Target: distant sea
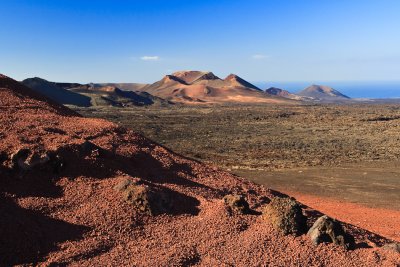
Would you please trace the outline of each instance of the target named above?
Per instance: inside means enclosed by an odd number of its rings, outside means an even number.
[[[270,87],[276,87],[287,90],[292,93],[296,93],[313,84],[324,85],[329,86],[352,98],[400,98],[400,81],[391,82],[385,81],[380,82],[376,81],[371,82],[256,82],[253,84],[259,87],[259,88],[264,90]]]

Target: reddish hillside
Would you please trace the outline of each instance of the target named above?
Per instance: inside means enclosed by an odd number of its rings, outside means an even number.
[[[260,215],[261,207],[270,201],[277,193],[206,165],[182,157],[131,131],[104,120],[83,118],[43,97],[34,93],[14,80],[0,76],[0,122],[2,126],[0,130],[0,213],[0,266],[23,264],[51,266],[188,266],[192,265],[213,266],[394,266],[400,262],[397,253],[379,248],[366,248],[366,244],[382,244],[390,240],[346,224],[345,229],[356,237],[356,250],[346,251],[331,244],[312,245],[307,236],[284,236],[276,231],[269,220]],[[241,194],[248,200],[251,210],[246,214],[230,213],[222,199],[228,194]],[[146,201],[157,204],[161,212],[154,214],[141,209],[148,202],[142,202],[140,207],[133,204],[134,188],[140,188]],[[310,226],[321,213],[303,206]]]
[[[233,74],[229,75],[225,79],[221,79],[211,72],[193,71],[179,71],[165,77],[161,80],[153,84],[146,86],[141,89],[153,95],[176,102],[181,102],[194,104],[203,103],[222,103],[226,102],[235,103],[276,103],[278,104],[293,103],[293,101],[277,96],[273,96],[265,93],[252,84]]]

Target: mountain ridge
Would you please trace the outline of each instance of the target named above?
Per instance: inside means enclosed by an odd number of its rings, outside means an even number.
[[[210,71],[179,71],[165,76],[161,80],[146,86],[141,89],[142,90],[159,97],[176,102],[181,102],[190,104],[207,103],[240,102],[238,103],[289,103],[287,99],[266,94],[256,86],[246,81],[240,77],[234,74],[230,74],[223,80]]]

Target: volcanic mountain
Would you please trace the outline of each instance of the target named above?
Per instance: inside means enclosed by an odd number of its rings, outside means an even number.
[[[273,95],[274,95],[290,99],[298,100],[302,100],[302,101],[311,99],[307,97],[298,96],[300,95],[293,94],[286,90],[274,87],[269,87],[271,88],[266,89],[266,93]]]
[[[81,117],[74,112],[37,93],[18,82],[0,75],[0,137],[0,256],[0,266],[26,265],[31,266],[221,266],[396,266],[399,262],[398,253],[380,248],[366,248],[366,244],[381,244],[390,241],[362,229],[342,223],[347,233],[356,238],[356,250],[349,250],[330,244],[313,245],[307,236],[285,235],[277,231],[273,220],[277,215],[260,215],[264,206],[271,207],[272,202],[292,203],[298,212],[303,212],[308,218],[308,225],[313,224],[320,213],[266,188],[210,166],[182,157],[134,132],[102,119],[90,119]],[[237,207],[247,212],[237,213]],[[290,219],[304,216],[298,213]],[[236,206],[230,204],[232,199],[236,201]]]
[[[301,96],[310,97],[316,100],[334,102],[341,101],[345,101],[350,99],[351,98],[330,87],[321,85],[311,85],[300,92],[297,94]]]
[[[123,90],[113,85],[117,84],[86,84],[73,88],[69,88],[68,90],[87,96],[91,98],[91,102],[93,106],[113,106],[117,107],[138,106],[159,105],[163,106],[173,104],[168,101],[158,97],[152,95],[146,92],[141,91],[137,91]],[[137,88],[131,84],[130,89]]]
[[[163,79],[153,84],[143,87],[141,90],[148,92],[153,95],[176,102],[193,103],[210,103],[233,102],[262,103],[291,103],[286,99],[266,94],[261,90],[255,86],[239,77],[237,75],[231,74],[224,79],[219,78],[211,72],[197,71],[179,71],[170,75],[166,75]]]
[[[33,78],[25,79],[22,83],[33,90],[50,98],[59,103],[64,104],[87,107],[91,105],[90,102],[90,98],[86,96],[81,95],[77,93],[71,92],[67,90],[53,82],[48,81],[37,77]]]

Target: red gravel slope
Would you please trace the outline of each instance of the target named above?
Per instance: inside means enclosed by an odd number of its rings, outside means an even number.
[[[394,240],[400,243],[400,228],[399,224],[400,218],[400,211],[380,208],[372,208],[357,204],[345,202],[330,198],[307,195],[295,192],[288,192],[290,195],[295,197],[299,201],[307,205],[324,213],[329,216],[366,229],[373,232]]]
[[[0,226],[0,265],[36,264],[40,265],[105,266],[346,266],[395,266],[400,263],[398,254],[378,248],[365,248],[366,240],[380,244],[390,241],[362,229],[346,224],[346,229],[355,235],[358,246],[356,250],[346,252],[332,245],[313,246],[306,236],[295,237],[279,235],[258,214],[229,216],[223,205],[222,197],[228,193],[243,193],[247,198],[252,208],[260,212],[261,197],[273,197],[277,193],[206,165],[181,157],[141,136],[107,121],[79,117],[69,110],[33,93],[15,81],[3,76],[0,79],[0,164]],[[142,179],[147,184],[168,193],[175,202],[170,214],[151,216],[140,215],[112,188],[121,181],[129,177]],[[63,158],[65,165],[57,174],[44,168],[27,171],[11,171],[8,166],[10,155],[23,148],[29,149],[33,153],[55,152]],[[311,224],[319,214],[316,210],[305,209]],[[89,140],[94,148],[84,150]]]

